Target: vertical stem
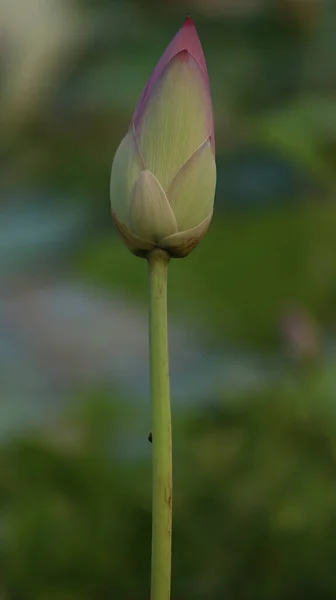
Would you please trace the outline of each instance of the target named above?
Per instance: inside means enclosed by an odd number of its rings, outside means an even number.
[[[168,346],[167,331],[167,281],[168,265],[170,258],[167,253],[159,249],[155,249],[148,255],[149,279],[149,327],[150,361],[151,401],[152,425],[153,478],[152,515],[152,551],[151,574],[151,600],[169,600],[170,596],[171,568],[171,537],[172,515],[172,453],[170,395]]]

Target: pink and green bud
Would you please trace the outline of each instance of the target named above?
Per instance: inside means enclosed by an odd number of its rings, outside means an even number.
[[[213,117],[208,76],[204,56],[196,30],[190,18],[188,18],[168,47],[156,66],[142,94],[134,114],[127,134],[118,148],[112,166],[110,191],[113,218],[118,229],[127,244],[134,254],[143,256],[156,247],[166,250],[171,256],[178,257],[186,256],[205,234],[212,218],[216,181],[216,172]]]

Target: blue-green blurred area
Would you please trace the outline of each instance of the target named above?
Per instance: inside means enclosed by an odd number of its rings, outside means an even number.
[[[188,13],[193,15],[208,63],[215,115],[218,179],[215,216],[208,234],[190,257],[170,263],[169,300],[174,451],[173,600],[333,600],[336,596],[336,173],[336,3],[332,0],[244,0],[136,1],[2,0],[0,7],[1,37],[0,84],[0,600],[146,600],[149,594],[151,501],[150,418],[148,380],[147,303],[147,263],[129,254],[111,224],[108,191],[111,162],[149,73]]]

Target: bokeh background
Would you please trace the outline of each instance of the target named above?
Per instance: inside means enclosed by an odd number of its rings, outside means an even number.
[[[215,115],[218,173],[215,215],[209,233],[189,258],[170,264],[169,296],[174,452],[173,600],[330,600],[336,597],[336,160],[336,4],[334,0],[237,0],[143,1],[1,0],[0,5],[0,490],[0,600],[146,600],[149,596],[151,502],[150,425],[148,371],[146,263],[130,255],[119,239],[110,220],[108,188],[111,162],[143,87],[155,63],[188,13],[193,15],[208,63]]]

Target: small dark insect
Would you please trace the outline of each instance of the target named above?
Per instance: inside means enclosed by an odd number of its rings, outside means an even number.
[[[148,440],[151,444],[152,442],[152,432],[150,432],[148,436]]]

